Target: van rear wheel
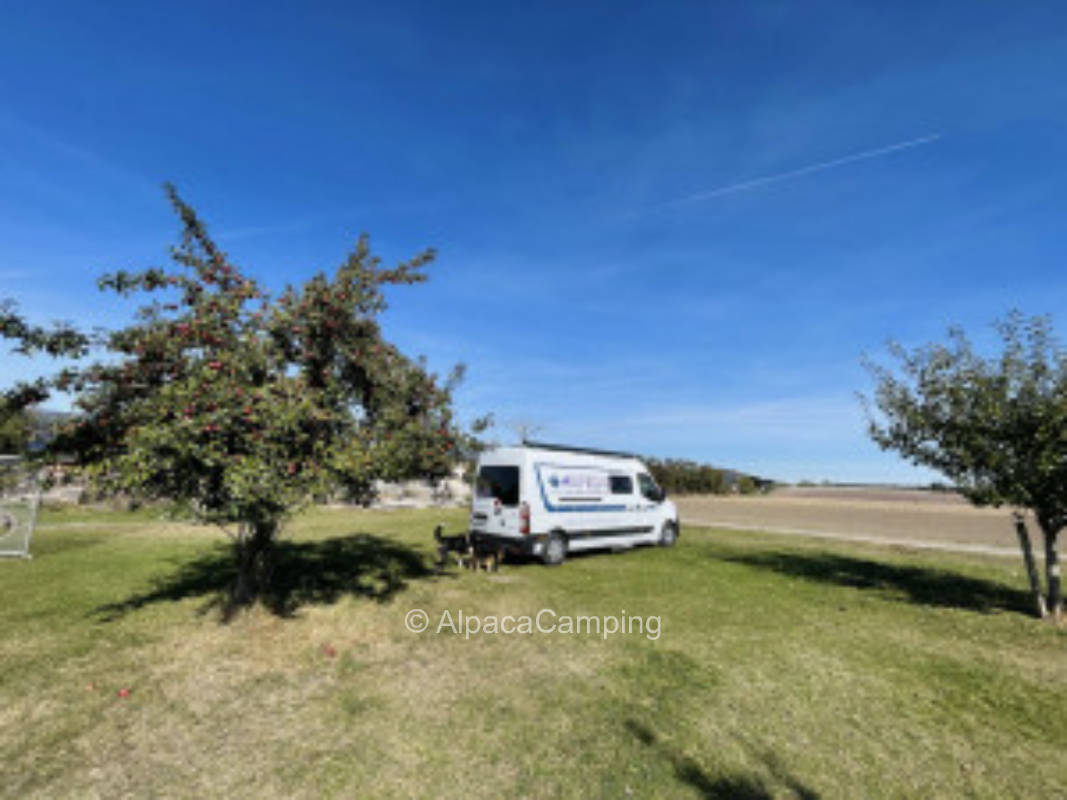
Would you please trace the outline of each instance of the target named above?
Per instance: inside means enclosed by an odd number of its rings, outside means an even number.
[[[662,547],[670,547],[674,545],[677,539],[677,527],[672,521],[666,521],[663,526],[658,544]]]
[[[542,561],[545,565],[556,566],[562,564],[565,559],[567,550],[566,541],[561,532],[556,531],[549,534],[542,557]]]

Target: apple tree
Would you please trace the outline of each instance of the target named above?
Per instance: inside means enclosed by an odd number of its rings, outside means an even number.
[[[64,454],[82,466],[96,488],[144,499],[164,499],[183,505],[201,521],[221,525],[234,539],[238,574],[233,597],[239,604],[253,601],[270,582],[272,548],[285,518],[306,502],[341,495],[363,503],[371,498],[375,479],[438,478],[449,474],[458,433],[451,410],[451,392],[463,373],[459,367],[443,380],[428,371],[423,361],[410,359],[383,338],[377,319],[386,308],[385,287],[423,282],[433,250],[388,269],[371,253],[365,236],[332,275],[321,272],[273,297],[218,247],[195,212],[169,184],[166,192],[183,225],[179,244],[171,248],[172,265],[133,272],[119,271],[99,279],[101,290],[147,296],[133,323],[124,328],[90,336],[62,326],[50,331],[25,324],[10,305],[0,309],[0,334],[18,340],[22,352],[82,357],[50,379],[21,384],[6,393],[2,408],[9,415],[58,391],[72,393],[77,412],[50,443],[46,455]],[[88,364],[86,357],[101,348],[107,354]]]
[[[997,326],[1002,349],[994,358],[979,355],[961,329],[951,329],[948,342],[909,350],[892,343],[889,350],[899,366],[897,371],[872,363],[866,364],[875,381],[874,403],[878,416],[869,408],[869,434],[881,448],[896,451],[917,465],[929,466],[951,479],[961,493],[976,505],[1005,506],[1032,510],[1044,537],[1047,599],[1042,596],[1029,550],[1029,538],[1020,516],[1017,525],[1040,616],[1062,617],[1063,603],[1057,544],[1058,533],[1067,525],[1067,353],[1058,345],[1047,318],[1026,318],[1015,312]]]

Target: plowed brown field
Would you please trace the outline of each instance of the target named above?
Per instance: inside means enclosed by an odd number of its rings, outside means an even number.
[[[684,496],[676,498],[683,525],[723,525],[771,530],[807,531],[851,537],[871,537],[1005,548],[1018,548],[1010,509],[978,509],[958,495],[940,492],[872,488],[790,487],[759,496]],[[1031,519],[1030,528],[1036,547],[1039,541],[1039,533]]]

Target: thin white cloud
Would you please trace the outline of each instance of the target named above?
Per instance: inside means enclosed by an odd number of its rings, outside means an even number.
[[[6,130],[18,136],[80,165],[94,173],[139,194],[144,197],[159,198],[163,192],[160,187],[137,173],[82,146],[74,144],[36,125],[27,122],[8,111],[0,109],[0,131]]]
[[[668,406],[621,420],[618,424],[630,428],[652,428],[662,431],[683,432],[689,435],[698,431],[722,441],[756,441],[793,443],[850,441],[863,427],[863,416],[858,404],[852,399],[835,395],[823,397],[800,397],[765,401],[743,402],[732,404]]]
[[[216,235],[218,239],[224,241],[234,241],[281,234],[301,232],[313,226],[318,220],[308,217],[272,224],[236,228],[225,230]]]
[[[693,194],[660,204],[657,208],[662,209],[697,202],[738,192],[747,191],[771,184],[818,172],[836,168],[855,162],[881,157],[894,152],[926,145],[942,138],[941,133],[936,133],[841,157],[774,174],[723,186]]]
[[[432,199],[428,201],[417,201],[352,205],[314,213],[310,213],[271,223],[257,224],[226,229],[216,234],[217,239],[231,241],[303,232],[321,225],[336,223],[352,223],[351,228],[345,231],[344,235],[354,238],[365,230],[360,221],[391,214],[428,213],[447,207],[445,202]],[[376,250],[382,246],[382,242],[376,238],[374,242]]]

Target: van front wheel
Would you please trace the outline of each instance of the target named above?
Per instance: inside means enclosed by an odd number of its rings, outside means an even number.
[[[677,526],[671,521],[666,521],[663,526],[658,544],[663,547],[669,547],[674,545],[677,539]]]
[[[553,532],[548,535],[543,554],[542,560],[545,565],[555,566],[562,564],[566,556],[566,542],[563,536],[560,532]]]

